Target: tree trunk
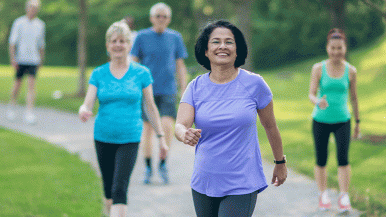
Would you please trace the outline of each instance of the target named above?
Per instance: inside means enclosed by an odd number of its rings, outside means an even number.
[[[331,23],[331,28],[338,28],[344,30],[345,30],[345,4],[345,0],[331,0],[333,1],[329,1],[329,7]]]
[[[253,71],[253,63],[252,65],[253,59],[252,38],[253,38],[250,24],[252,11],[252,1],[247,0],[243,1],[238,0],[240,1],[234,1],[238,3],[236,6],[236,13],[235,13],[237,17],[236,25],[242,32],[245,38],[247,44],[248,50],[248,56],[245,63],[242,67],[250,71]]]
[[[87,0],[79,0],[80,6],[79,22],[78,35],[78,62],[79,72],[78,85],[77,96],[80,97],[84,97],[86,92],[85,82],[86,76],[86,66],[87,62],[86,47],[87,25]]]

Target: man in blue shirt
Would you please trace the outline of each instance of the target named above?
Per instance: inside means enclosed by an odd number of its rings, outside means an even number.
[[[161,116],[162,125],[165,132],[166,143],[170,146],[173,136],[173,129],[176,116],[176,107],[177,85],[176,78],[179,85],[180,93],[184,92],[187,82],[186,78],[187,70],[183,60],[188,56],[181,34],[174,30],[167,28],[171,20],[171,10],[169,6],[163,3],[157,3],[150,9],[150,19],[152,27],[139,31],[136,39],[132,48],[131,53],[133,60],[141,63],[149,68],[154,79],[153,88],[155,100]],[[144,115],[144,128],[142,138],[146,165],[146,169],[144,183],[149,184],[152,173],[151,159],[152,153],[152,143],[154,132],[151,125]],[[166,159],[160,159],[159,170],[160,174],[165,184],[168,183],[168,177]]]
[[[22,77],[26,74],[28,74],[28,89],[26,101],[27,101],[27,109],[25,115],[25,120],[28,124],[32,124],[36,122],[36,118],[33,112],[35,93],[35,79],[37,70],[43,64],[45,49],[45,24],[43,21],[36,17],[40,7],[40,0],[28,0],[26,3],[26,15],[15,20],[12,26],[9,38],[9,51],[10,61],[16,72],[16,79],[11,94],[11,98],[6,117],[10,120],[14,120],[16,116],[15,110],[16,100],[19,93],[22,82]]]

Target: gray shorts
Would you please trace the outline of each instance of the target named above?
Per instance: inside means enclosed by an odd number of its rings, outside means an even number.
[[[175,94],[171,95],[155,95],[154,98],[156,105],[159,111],[161,117],[167,116],[175,119],[177,115],[176,108],[176,98],[177,98]],[[149,121],[148,118],[147,119],[143,106],[142,108],[142,115],[143,121],[147,122]]]

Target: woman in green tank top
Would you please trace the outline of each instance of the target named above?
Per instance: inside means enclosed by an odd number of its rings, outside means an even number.
[[[350,179],[350,168],[348,160],[348,154],[351,127],[350,122],[351,115],[348,106],[348,96],[350,95],[352,110],[355,119],[354,138],[358,138],[360,130],[359,125],[359,117],[356,82],[356,69],[345,60],[346,53],[347,49],[345,33],[339,29],[331,29],[328,35],[326,47],[329,59],[315,64],[312,69],[309,93],[309,99],[315,105],[313,113],[313,131],[316,156],[315,177],[319,191],[319,209],[331,209],[331,203],[327,193],[327,179],[326,168],[328,144],[330,134],[334,133],[337,147],[338,169],[338,177],[340,192],[338,203],[339,209],[343,211],[351,210],[350,200],[348,195],[348,191]]]

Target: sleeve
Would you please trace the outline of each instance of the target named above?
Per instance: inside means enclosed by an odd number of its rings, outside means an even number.
[[[270,89],[270,88],[263,78],[260,76],[258,76],[257,83],[255,86],[256,88],[254,93],[254,97],[257,107],[257,109],[263,109],[272,101],[273,95]]]
[[[131,50],[130,53],[131,56],[134,56],[140,58],[138,59],[142,59],[142,56],[140,55],[141,51],[140,53],[141,38],[142,40],[141,34],[138,34],[135,39]]]
[[[193,89],[195,85],[194,86],[195,82],[195,79],[190,82],[185,90],[185,91],[182,97],[181,98],[180,104],[181,103],[187,103],[193,106],[194,107],[195,107],[193,95],[194,91]]]
[[[9,43],[10,45],[14,45],[17,44],[17,43],[19,39],[19,33],[18,35],[19,29],[18,31],[19,27],[19,23],[18,25],[19,22],[16,22],[19,20],[17,20],[13,22],[10,33],[9,39]]]
[[[89,80],[89,84],[96,86],[98,88],[99,88],[99,84],[98,79],[99,76],[97,75],[99,74],[98,71],[99,71],[98,69],[94,69]]]
[[[144,67],[143,72],[141,73],[141,77],[140,77],[142,86],[142,90],[143,89],[147,87],[154,82],[154,81],[151,74],[149,69]]]
[[[43,22],[42,27],[42,31],[39,38],[38,43],[38,47],[41,48],[45,48],[46,43],[45,40],[45,33],[46,27],[45,29],[45,25]]]
[[[176,38],[176,42],[177,46],[176,54],[175,58],[178,59],[183,58],[181,59],[186,59],[188,56],[187,50],[182,38],[181,34],[178,34]]]

